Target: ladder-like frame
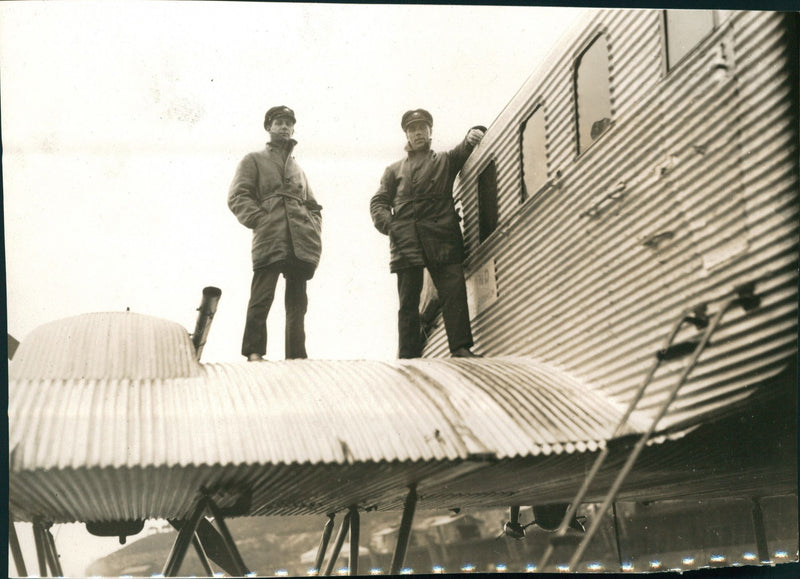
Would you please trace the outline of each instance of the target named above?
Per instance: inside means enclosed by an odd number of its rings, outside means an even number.
[[[754,294],[754,283],[738,287],[734,292],[716,301],[722,302],[720,308],[709,322],[705,304],[683,311],[674,325],[662,349],[657,352],[656,360],[614,431],[611,440],[621,436],[630,417],[642,398],[662,362],[691,353],[691,357],[677,382],[671,389],[646,431],[641,435],[612,484],[598,512],[594,514],[591,526],[583,537],[569,562],[567,571],[574,570],[597,531],[603,518],[615,500],[620,488],[632,469],[634,464],[689,376],[709,342],[711,336],[718,327],[723,317],[732,306],[741,305],[746,312],[758,306],[760,301]],[[605,445],[597,457],[549,543],[540,563],[541,570],[546,567],[560,539],[565,536],[570,523],[609,453],[609,446]],[[687,323],[704,330],[699,342],[673,343],[679,332]]]

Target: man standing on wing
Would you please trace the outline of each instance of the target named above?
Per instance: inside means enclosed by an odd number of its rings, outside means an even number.
[[[274,298],[278,278],[282,273],[286,279],[285,298],[286,317],[285,340],[285,358],[306,358],[304,319],[308,304],[306,282],[313,276],[321,254],[321,207],[316,201],[304,173],[291,154],[297,142],[292,138],[296,121],[294,112],[285,105],[269,108],[265,116],[264,127],[271,137],[265,149],[246,155],[239,164],[228,192],[228,206],[242,224],[253,230],[252,253],[253,275],[241,353],[251,361],[261,360],[266,352],[267,333],[266,322],[269,310]]]
[[[387,167],[381,180],[380,188],[370,201],[371,217],[377,230],[389,236],[391,256],[390,269],[396,274],[400,305],[398,314],[399,358],[415,358],[420,356],[424,345],[421,338],[419,306],[423,280],[423,269],[427,268],[439,295],[451,354],[455,357],[476,357],[470,349],[473,345],[462,262],[465,256],[463,239],[453,199],[453,182],[475,146],[480,142],[485,131],[485,127],[473,127],[459,145],[444,154],[431,151],[431,141],[433,120],[430,113],[422,109],[407,111],[401,118],[401,126],[407,137],[407,157]]]

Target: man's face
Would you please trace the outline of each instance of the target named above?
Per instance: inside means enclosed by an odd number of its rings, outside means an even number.
[[[426,123],[421,121],[412,123],[406,128],[406,133],[408,141],[412,149],[416,150],[424,148],[430,144],[432,132],[431,127]]]
[[[271,122],[269,129],[271,140],[276,141],[286,141],[290,139],[294,132],[294,121],[288,117],[279,117]]]

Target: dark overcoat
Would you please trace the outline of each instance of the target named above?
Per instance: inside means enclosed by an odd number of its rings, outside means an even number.
[[[295,144],[292,140],[289,150],[289,155],[285,160],[280,148],[269,143],[264,150],[247,154],[239,163],[228,193],[228,206],[242,224],[253,230],[252,247],[252,257],[253,269],[258,269],[277,262],[298,260],[302,263],[305,276],[310,278],[319,262],[321,251],[321,206],[317,203],[306,177],[291,153]]]
[[[383,175],[378,192],[371,198],[370,209],[372,220],[377,230],[390,237],[390,268],[392,272],[411,266],[432,266],[462,262],[465,256],[463,239],[453,198],[453,186],[456,176],[474,148],[465,140],[448,152],[438,153],[429,149],[414,151],[407,148],[407,157],[387,167]]]

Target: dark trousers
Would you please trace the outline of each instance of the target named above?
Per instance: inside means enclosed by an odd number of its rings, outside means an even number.
[[[281,262],[254,271],[242,345],[242,353],[245,357],[252,353],[265,355],[267,342],[267,317],[275,295],[276,285],[282,271],[286,279],[285,298],[286,321],[285,330],[285,359],[306,358],[304,320],[308,303],[305,277],[293,275]]]
[[[428,268],[442,307],[444,321],[450,352],[462,347],[471,347],[473,343],[468,309],[466,288],[462,264],[458,263]],[[409,267],[397,271],[397,282],[400,306],[398,312],[399,358],[420,358],[424,344],[421,335],[419,306],[423,280],[423,267]]]

